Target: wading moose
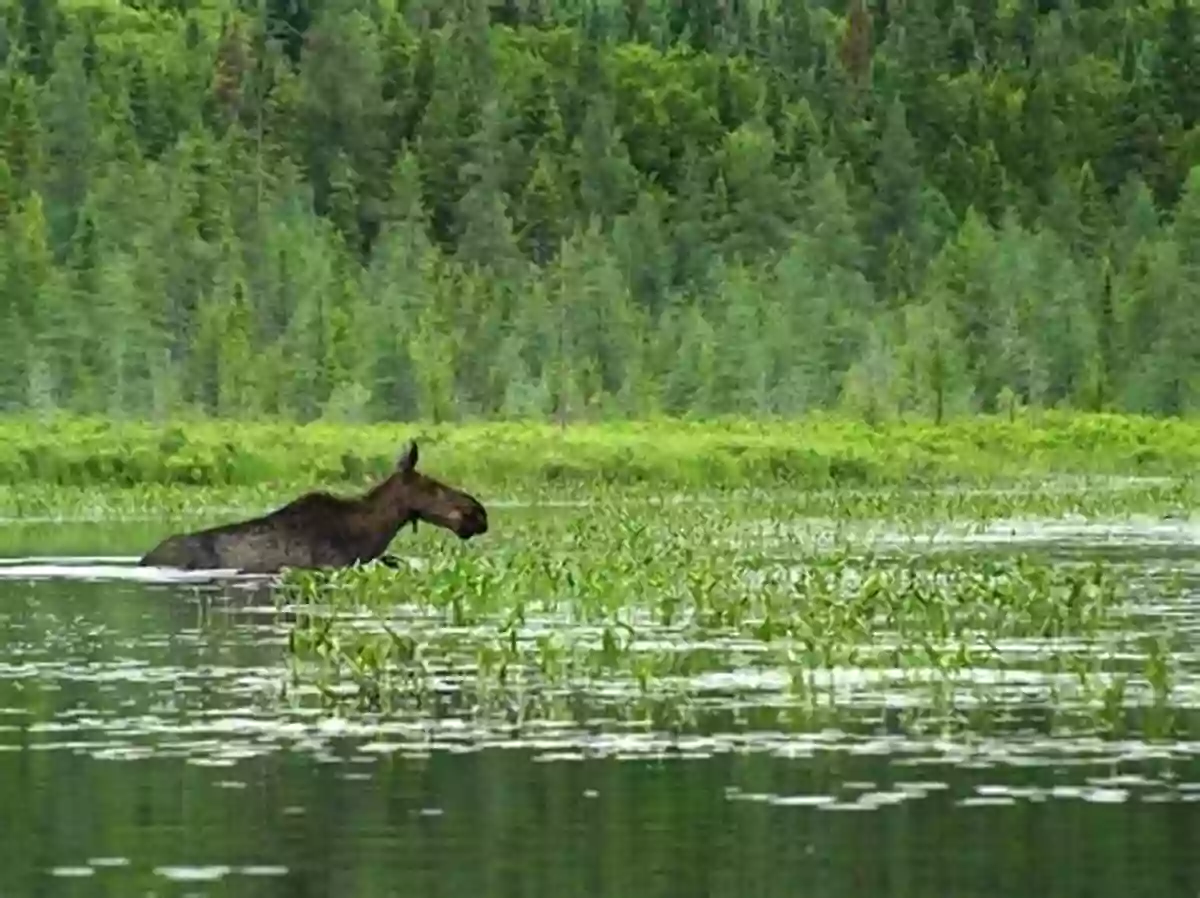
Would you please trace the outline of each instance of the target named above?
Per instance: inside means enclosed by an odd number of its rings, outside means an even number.
[[[348,498],[313,491],[264,516],[190,533],[169,536],[140,560],[139,565],[199,569],[232,569],[244,573],[278,573],[283,567],[302,568],[342,567],[377,559],[394,566],[397,562],[383,553],[403,525],[421,520],[448,529],[464,539],[487,532],[487,512],[476,498],[416,471],[418,452],[416,442],[410,442],[393,473],[360,497]]]

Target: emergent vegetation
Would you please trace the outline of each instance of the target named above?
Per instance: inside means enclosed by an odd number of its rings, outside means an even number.
[[[1136,587],[1141,604],[1179,594],[1173,583],[1135,577],[1117,561],[1068,563],[1009,549],[1006,554],[913,551],[914,544],[867,545],[832,521],[809,527],[782,503],[765,507],[754,499],[717,506],[629,507],[618,501],[504,522],[485,552],[436,537],[409,544],[400,571],[371,566],[332,573],[292,572],[277,595],[289,632],[293,695],[349,710],[388,710],[423,718],[460,717],[484,727],[535,720],[599,727],[604,720],[687,731],[838,728],[851,732],[1022,729],[1120,734],[1132,725],[1148,738],[1189,730],[1200,722],[1173,694],[1187,637],[1127,601]]]

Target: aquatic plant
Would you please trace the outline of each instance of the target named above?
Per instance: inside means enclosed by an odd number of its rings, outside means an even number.
[[[869,488],[708,488],[677,492],[649,486],[534,486],[500,490],[480,488],[488,507],[499,506],[518,514],[535,507],[538,518],[554,518],[573,509],[618,501],[627,511],[645,507],[652,514],[660,506],[690,509],[723,508],[739,516],[739,526],[769,532],[780,527],[840,526],[847,524],[890,532],[927,527],[932,521],[976,529],[1006,519],[1053,518],[1108,519],[1136,514],[1183,518],[1200,502],[1200,490],[1192,477],[1172,478],[1060,478],[989,487],[895,485]],[[0,485],[0,516],[17,520],[184,520],[190,525],[216,523],[233,516],[265,512],[294,496],[297,489],[328,486],[342,491],[352,485],[344,481],[318,481],[304,485],[270,481],[246,485],[191,486],[176,484],[145,483],[127,487],[106,485],[74,486],[40,482]]]
[[[290,691],[297,702],[312,694],[341,713],[419,708],[423,713],[586,722],[605,718],[681,727],[732,705],[771,711],[775,725],[813,727],[862,718],[864,707],[893,726],[982,731],[1045,716],[1052,726],[1118,732],[1131,708],[1157,715],[1158,734],[1180,724],[1169,716],[1174,675],[1171,651],[1137,631],[1131,619],[1130,586],[1119,561],[1092,559],[1067,563],[1029,549],[967,554],[959,547],[933,549],[916,531],[887,543],[843,528],[782,526],[796,518],[780,503],[765,513],[760,502],[628,505],[613,498],[544,519],[525,515],[503,524],[486,550],[431,541],[415,542],[397,570],[368,565],[334,572],[288,572],[277,594],[280,614],[289,620]]]

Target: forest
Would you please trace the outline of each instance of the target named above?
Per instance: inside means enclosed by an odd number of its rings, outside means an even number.
[[[0,412],[54,411],[152,420],[178,415],[344,421],[512,419],[571,421],[678,416],[796,416],[827,409],[872,423],[901,417],[932,421],[1031,407],[1186,416],[1200,407],[1200,52],[1192,0],[561,0],[10,0],[0,24]]]

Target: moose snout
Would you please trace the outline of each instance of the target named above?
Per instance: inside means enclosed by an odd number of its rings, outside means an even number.
[[[487,512],[480,506],[465,513],[456,513],[456,530],[460,538],[467,539],[474,536],[486,533],[488,529]]]

